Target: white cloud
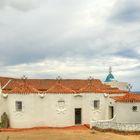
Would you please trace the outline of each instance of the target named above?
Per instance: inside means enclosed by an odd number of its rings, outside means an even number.
[[[41,1],[37,0],[0,0],[0,8],[4,9],[5,8],[9,7],[14,8],[17,10],[26,11],[28,11],[37,7],[41,4]]]
[[[139,39],[140,33],[140,25],[138,21],[127,24],[127,22],[122,24],[114,22],[113,18],[116,14],[119,7],[128,7],[122,4],[126,2],[121,3],[121,1],[115,0],[86,0],[71,0],[67,1],[63,0],[40,0],[0,0],[0,37],[0,52],[2,52],[0,56],[1,66],[0,74],[7,76],[20,76],[26,73],[29,77],[54,78],[59,75],[65,78],[86,78],[91,75],[96,78],[104,79],[106,75],[109,66],[112,65],[116,74],[119,79],[124,81],[132,79],[136,79],[136,88],[138,88],[139,79],[135,76],[139,77],[140,43]],[[137,4],[137,1],[132,2]],[[123,10],[126,8],[120,8]]]

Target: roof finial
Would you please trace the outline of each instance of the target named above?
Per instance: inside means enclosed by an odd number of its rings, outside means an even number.
[[[24,74],[21,78],[22,80],[26,80],[27,78],[26,74],[25,76]]]
[[[112,67],[110,65],[109,70],[110,75],[112,72]]]
[[[22,79],[25,87],[26,84],[27,76],[25,75],[24,74],[21,78],[21,81]]]
[[[62,79],[61,76],[57,76],[56,78],[58,82],[59,84]]]
[[[128,91],[130,92],[133,86],[130,84],[128,84],[127,87]]]
[[[88,83],[91,87],[92,85],[92,80],[95,79],[91,76],[90,75],[88,79]]]

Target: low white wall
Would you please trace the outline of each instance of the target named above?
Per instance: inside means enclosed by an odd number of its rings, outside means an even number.
[[[108,106],[111,105],[114,107],[114,113],[115,115],[113,119],[107,120],[92,120],[90,125],[91,129],[93,127],[95,127],[103,129],[113,129],[123,131],[140,131],[140,103],[124,103],[114,102],[114,100],[110,99],[108,101]],[[133,106],[137,106],[137,111],[133,111],[132,108]]]
[[[122,131],[140,131],[140,123],[117,123],[112,120],[108,120],[106,121],[91,121],[90,128],[95,127],[102,129],[112,129]]]

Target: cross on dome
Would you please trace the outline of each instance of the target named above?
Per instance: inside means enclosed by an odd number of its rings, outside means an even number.
[[[112,67],[110,65],[109,69],[109,73],[112,73]]]

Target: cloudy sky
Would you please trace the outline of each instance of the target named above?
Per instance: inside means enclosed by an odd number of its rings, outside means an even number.
[[[115,78],[119,81],[127,81],[133,85],[133,90],[140,90],[140,0],[0,0],[0,75],[5,76],[20,77],[24,74],[30,78],[55,78],[59,75],[63,78],[87,78],[91,76],[99,79],[104,80],[107,75],[109,66],[112,66]]]

